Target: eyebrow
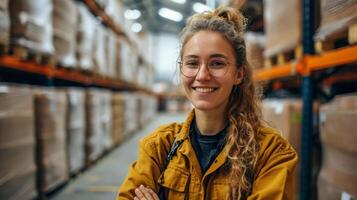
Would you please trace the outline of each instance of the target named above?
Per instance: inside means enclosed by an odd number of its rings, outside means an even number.
[[[213,54],[208,57],[210,58],[221,58],[228,59],[225,55],[221,54]],[[187,59],[188,58],[199,58],[199,56],[195,55],[186,55],[188,56],[183,57]]]

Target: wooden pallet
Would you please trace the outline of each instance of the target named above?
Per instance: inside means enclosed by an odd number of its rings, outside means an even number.
[[[301,59],[303,56],[303,48],[302,44],[300,44],[292,50],[291,51],[283,52],[269,58],[265,59],[264,63],[264,67],[267,69],[269,69],[277,65],[282,65],[291,62],[291,61]]]
[[[357,43],[357,23],[350,26],[346,29],[338,32],[334,34],[328,39],[324,41],[320,40],[315,42],[315,49],[316,53],[320,54],[331,50],[340,48],[341,47],[352,45]]]
[[[37,64],[42,65],[52,65],[52,67],[55,63],[55,60],[53,56],[49,54],[33,51],[24,47],[16,46],[11,46],[9,50],[9,54],[14,56],[22,60],[34,62]]]

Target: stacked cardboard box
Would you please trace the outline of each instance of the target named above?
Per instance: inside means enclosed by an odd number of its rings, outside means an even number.
[[[263,100],[263,107],[262,111],[264,120],[265,120],[273,127],[280,131],[283,137],[287,139],[297,152],[300,154],[300,150],[301,142],[300,138],[301,136],[301,121],[302,101],[299,99],[287,99],[283,100],[279,99]],[[299,175],[300,167],[299,164],[296,168],[296,173],[294,174],[295,178],[295,193],[299,192],[298,185],[299,187]]]
[[[263,56],[265,45],[265,36],[262,34],[250,32],[247,32],[245,35],[246,48],[247,60],[250,66],[254,69],[260,69],[264,67],[264,56]]]
[[[53,7],[52,0],[10,0],[9,3],[9,7],[11,23],[10,30],[11,44],[21,46],[29,49],[34,52],[49,54],[52,54],[54,50],[53,46],[53,42],[52,35],[53,37],[52,20],[52,13]]]
[[[106,29],[103,25],[99,24],[97,24],[95,28],[95,34],[94,43],[93,52],[94,68],[95,73],[102,75],[107,75],[108,67],[107,67],[106,48],[107,43],[106,42]]]
[[[88,164],[96,160],[103,154],[105,150],[111,147],[113,143],[112,140],[112,132],[111,95],[110,91],[103,90],[97,89],[91,89],[87,90],[86,99],[86,113],[87,119],[86,140],[85,144],[86,148],[86,160]]]
[[[117,51],[116,36],[114,32],[109,29],[107,29],[106,40],[106,46],[105,53],[107,61],[107,65],[108,69],[107,71],[107,75],[112,78],[116,78],[117,70],[116,64],[117,59],[116,57],[118,56]]]
[[[50,191],[60,184],[61,184],[68,179],[68,171],[66,149],[66,112],[67,104],[65,92],[47,88],[35,89],[35,124],[36,136],[37,150],[38,182],[38,191],[42,194]]]
[[[80,89],[70,88],[66,90],[67,94],[67,99],[68,103],[67,110],[67,144],[68,162],[69,170],[70,174],[74,174],[85,167],[85,130],[86,126],[85,117],[85,91]]]
[[[78,19],[78,14],[77,10],[76,5],[73,0],[53,0],[53,41],[55,49],[55,57],[58,64],[64,67],[72,68],[76,68],[76,58],[75,54],[76,50],[76,38]]]
[[[323,162],[319,177],[318,187],[319,199],[327,200],[338,199],[343,199],[342,196],[347,194],[353,197],[352,199],[357,197],[357,146],[356,137],[357,139],[357,94],[351,95],[337,96],[333,101],[322,106],[320,112],[320,135],[323,148]]]
[[[294,48],[301,44],[302,38],[302,10],[301,1],[297,0],[288,0],[284,1],[274,0],[264,0],[264,25],[266,33],[266,49],[263,55],[267,58],[277,55],[278,53],[282,53],[294,50]]]
[[[32,92],[29,88],[14,86],[0,85],[0,167],[0,199],[31,199],[37,196],[36,187],[35,143],[34,110],[33,96]]]
[[[123,141],[124,137],[124,112],[124,99],[122,94],[120,93],[114,93],[112,97],[112,107],[113,113],[112,111],[113,124],[112,135],[114,144],[118,144]]]
[[[0,45],[4,45],[7,46],[9,42],[9,36],[10,22],[8,10],[8,0],[0,0]]]
[[[340,1],[332,0],[320,0],[320,9],[321,17],[320,15],[321,20],[320,25],[315,35],[315,39],[324,41],[336,37],[336,35],[346,31],[349,26],[357,23],[357,4],[355,0],[338,0]]]

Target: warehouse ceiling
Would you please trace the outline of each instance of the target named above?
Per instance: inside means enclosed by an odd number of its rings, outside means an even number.
[[[195,4],[200,3],[204,5],[217,6],[222,4],[226,4],[234,2],[243,6],[243,13],[247,16],[249,20],[249,24],[248,29],[254,31],[263,32],[263,15],[262,11],[263,7],[262,0],[248,0],[250,1],[242,0],[123,0],[123,2],[127,8],[131,10],[139,10],[141,14],[139,18],[134,21],[141,23],[143,30],[144,30],[156,33],[161,32],[165,32],[172,33],[176,34],[180,32],[184,26],[188,17],[195,13],[194,8],[193,10]],[[182,14],[182,20],[176,21],[170,20],[159,15],[159,10],[162,8],[167,8]]]
[[[206,5],[206,0],[187,0],[181,4],[171,0],[123,0],[125,6],[129,9],[136,9],[141,12],[141,16],[136,21],[142,24],[144,30],[147,30],[153,32],[160,32],[179,33],[184,26],[186,21],[188,17],[195,13],[193,9],[193,5],[198,2]],[[178,22],[170,20],[160,16],[159,13],[160,8],[167,8],[178,12],[182,14],[182,20]]]

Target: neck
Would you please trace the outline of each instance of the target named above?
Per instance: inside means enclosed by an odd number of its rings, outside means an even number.
[[[214,111],[204,111],[196,109],[195,110],[195,117],[197,126],[200,131],[202,135],[214,135],[216,134],[224,128],[226,124],[226,116],[224,115],[225,111],[220,112]]]

